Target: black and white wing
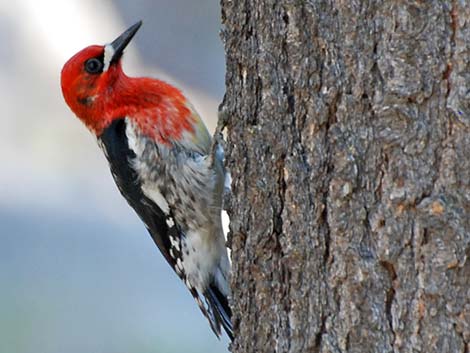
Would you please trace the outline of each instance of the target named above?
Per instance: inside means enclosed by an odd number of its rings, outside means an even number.
[[[231,320],[231,313],[228,303],[226,289],[221,287],[217,279],[210,279],[207,284],[202,287],[192,282],[187,270],[188,260],[191,237],[185,234],[188,230],[177,222],[177,218],[163,195],[165,186],[150,188],[143,180],[136,163],[139,163],[135,150],[129,146],[129,124],[126,118],[114,120],[103,132],[98,138],[98,143],[104,152],[109,163],[112,175],[122,195],[144,223],[155,243],[167,261],[177,274],[184,282],[195,299],[204,315],[208,318],[212,329],[216,335],[220,336],[220,328],[223,327],[232,340],[233,334]],[[158,166],[152,166],[151,173],[160,173]],[[140,154],[144,151],[136,151]]]

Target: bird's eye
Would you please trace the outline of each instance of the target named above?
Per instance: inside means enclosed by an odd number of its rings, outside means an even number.
[[[103,66],[102,62],[99,59],[95,58],[90,58],[92,59],[88,59],[85,63],[85,70],[89,73],[94,74],[102,72]]]

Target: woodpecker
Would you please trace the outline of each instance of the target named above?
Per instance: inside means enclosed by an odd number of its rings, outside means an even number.
[[[219,146],[212,147],[211,137],[206,127],[194,108],[178,89],[160,80],[143,77],[128,77],[123,71],[121,61],[124,50],[141,26],[140,20],[107,45],[92,45],[80,51],[67,61],[61,72],[61,88],[66,103],[75,114],[95,136],[109,163],[111,173],[120,192],[141,219],[161,253],[176,273],[184,282],[209,322],[214,332],[219,338],[222,326],[232,340],[231,309],[228,304],[230,267],[221,220],[222,200],[224,185],[223,149]]]

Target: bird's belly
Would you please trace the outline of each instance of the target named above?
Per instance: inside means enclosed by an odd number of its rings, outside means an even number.
[[[214,275],[213,271],[219,267],[218,265],[221,259],[219,258],[220,252],[217,248],[217,242],[210,241],[210,237],[202,231],[194,230],[190,230],[180,239],[181,259],[177,261],[176,266],[177,270],[184,272],[186,276],[186,281],[188,281],[190,285],[202,292],[204,291]]]

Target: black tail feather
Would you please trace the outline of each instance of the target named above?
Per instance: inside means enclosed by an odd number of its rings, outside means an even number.
[[[231,310],[229,306],[228,300],[220,291],[215,285],[210,285],[204,294],[205,297],[211,307],[216,319],[222,326],[226,332],[232,342],[234,337],[233,333],[233,329],[231,320],[232,314]]]

